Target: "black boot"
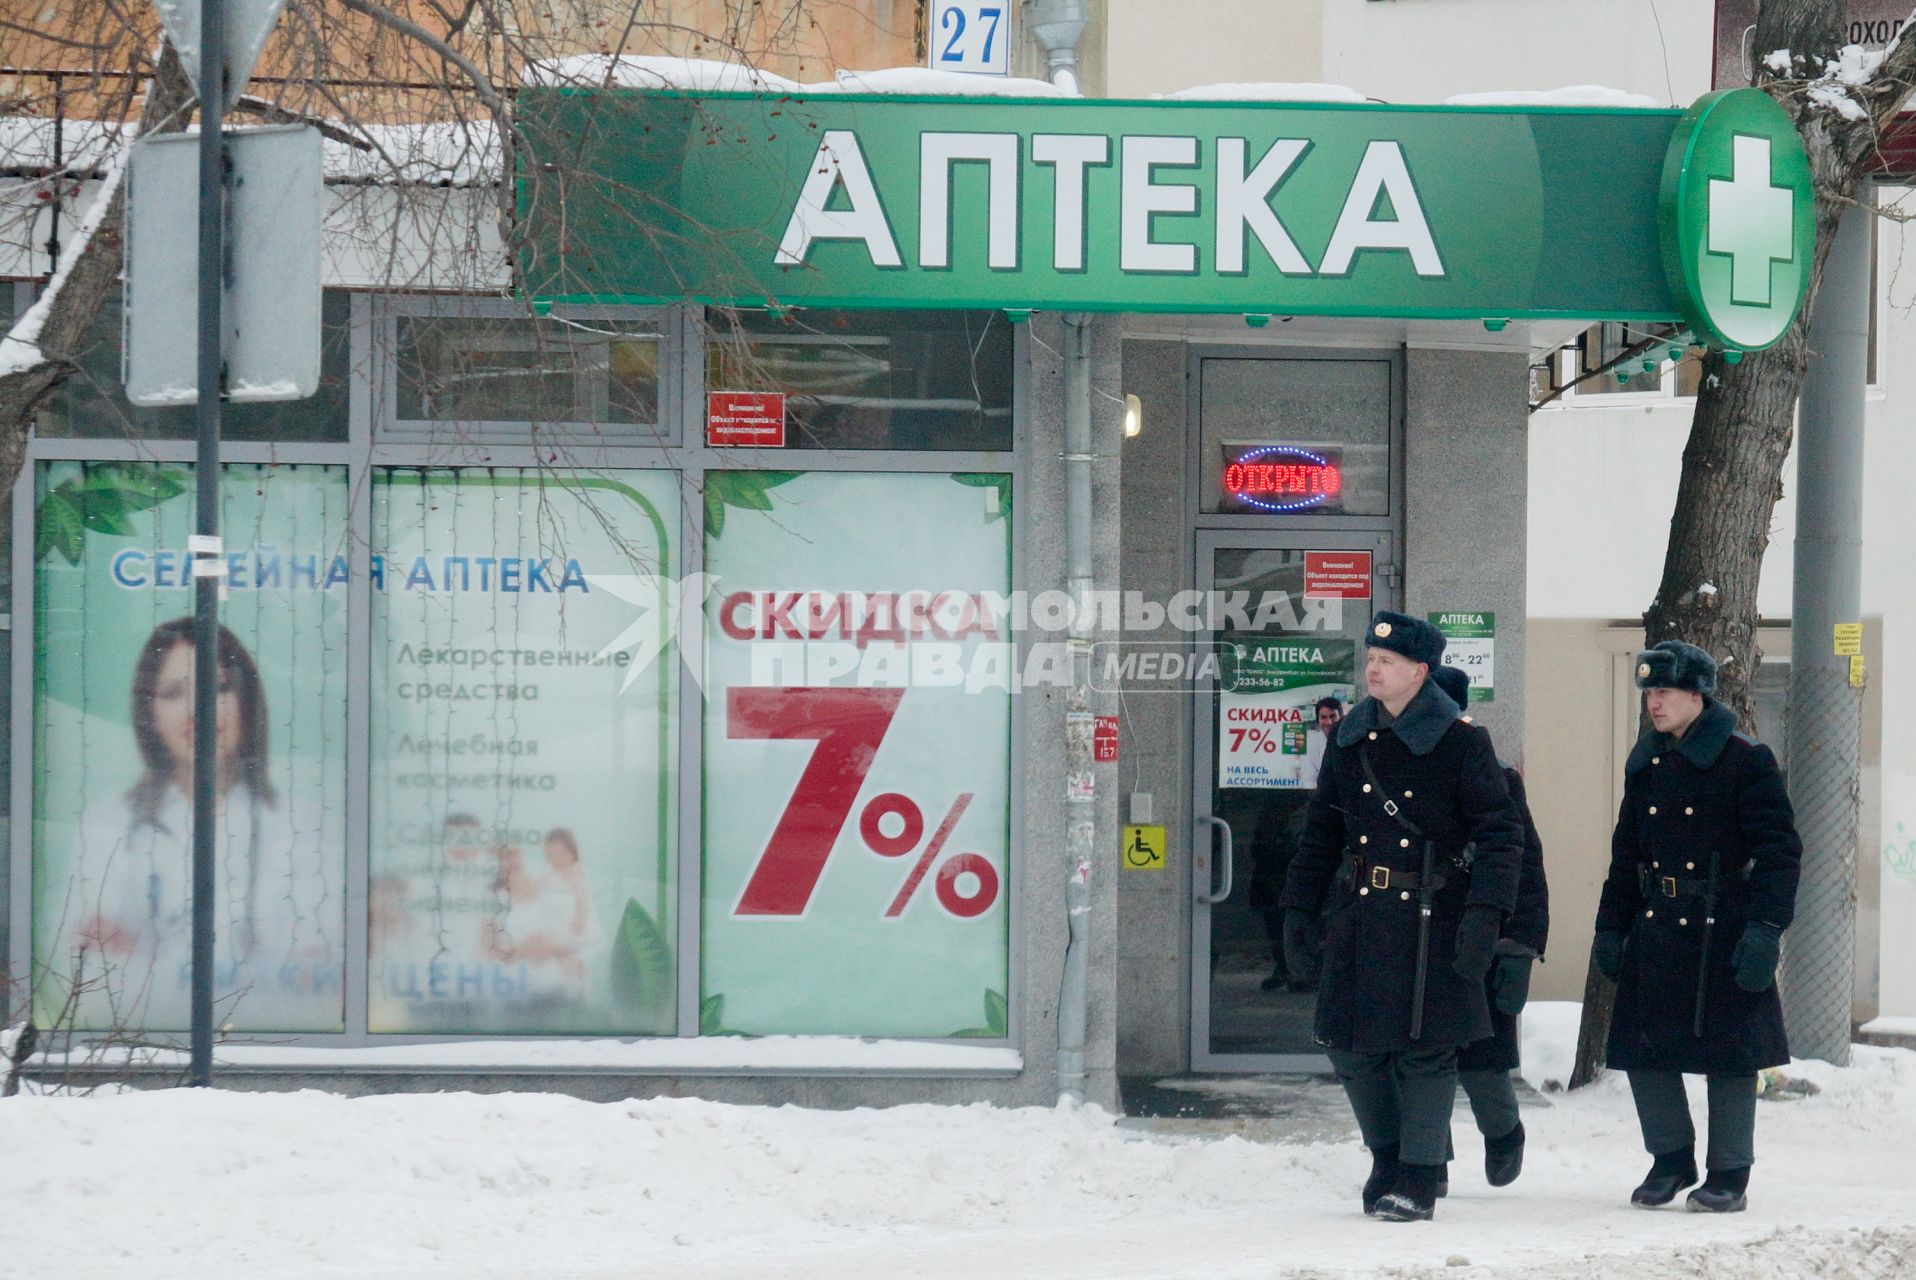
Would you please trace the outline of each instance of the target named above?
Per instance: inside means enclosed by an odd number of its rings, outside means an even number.
[[[1702,1186],[1691,1192],[1687,1201],[1688,1210],[1698,1212],[1732,1213],[1743,1211],[1747,1206],[1746,1192],[1750,1173],[1749,1165],[1740,1168],[1710,1171]]]
[[[1521,1121],[1508,1134],[1501,1138],[1485,1140],[1485,1167],[1487,1180],[1492,1187],[1506,1186],[1515,1181],[1522,1169],[1526,1134]]]
[[[1437,1195],[1437,1182],[1443,1166],[1401,1164],[1398,1178],[1392,1190],[1378,1201],[1375,1216],[1385,1220],[1403,1222],[1433,1219]]]
[[[1396,1145],[1372,1150],[1373,1168],[1362,1190],[1362,1205],[1366,1215],[1374,1215],[1378,1201],[1394,1186],[1399,1170],[1399,1149]]]
[[[1260,990],[1268,992],[1286,988],[1290,982],[1284,961],[1279,960],[1275,965],[1271,974],[1260,982]]]
[[[1632,1203],[1639,1207],[1657,1207],[1670,1203],[1680,1191],[1696,1183],[1699,1179],[1692,1148],[1656,1155],[1650,1173],[1632,1194]]]
[[[1434,1193],[1437,1198],[1447,1198],[1449,1186],[1448,1173],[1448,1162],[1442,1165],[1437,1167],[1437,1172],[1434,1184]]]

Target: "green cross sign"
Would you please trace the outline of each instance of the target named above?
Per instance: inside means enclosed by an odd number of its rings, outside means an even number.
[[[1768,138],[1738,136],[1733,139],[1732,180],[1709,179],[1707,251],[1731,257],[1731,302],[1768,307],[1772,296],[1770,264],[1777,261],[1789,262],[1793,255],[1793,215],[1789,188],[1771,183],[1771,144]]]
[[[1813,189],[1806,155],[1792,119],[1763,91],[1748,88],[1708,94],[1684,113],[1667,151],[1658,214],[1665,275],[1693,331],[1710,345],[1732,350],[1762,350],[1780,340],[1794,320],[1807,287],[1815,237]]]

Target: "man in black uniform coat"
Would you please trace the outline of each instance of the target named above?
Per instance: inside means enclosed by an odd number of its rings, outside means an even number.
[[[1524,853],[1516,909],[1506,918],[1488,983],[1493,1034],[1464,1048],[1458,1056],[1459,1080],[1485,1142],[1485,1174],[1490,1185],[1502,1187],[1513,1182],[1521,1173],[1525,1138],[1511,1073],[1521,1065],[1516,1020],[1527,1000],[1532,963],[1543,954],[1548,934],[1548,892],[1540,837],[1528,807],[1521,774],[1509,765],[1501,766],[1524,828]],[[1467,709],[1469,678],[1459,667],[1444,666],[1432,671],[1432,677],[1462,710]]]
[[[1606,1055],[1609,1066],[1627,1071],[1652,1168],[1631,1199],[1641,1207],[1660,1207],[1697,1181],[1694,1133],[1681,1073],[1705,1073],[1708,1083],[1707,1180],[1687,1198],[1692,1210],[1742,1211],[1751,1164],[1758,1070],[1790,1059],[1774,977],[1782,935],[1792,920],[1802,850],[1782,778],[1771,749],[1735,731],[1735,715],[1713,699],[1717,664],[1702,648],[1669,640],[1639,655],[1636,676],[1653,727],[1643,734],[1626,763],[1624,795],[1596,923],[1595,963],[1618,984]]]
[[[1462,720],[1456,704],[1427,678],[1445,646],[1442,634],[1426,621],[1383,610],[1366,629],[1365,697],[1347,714],[1325,756],[1300,847],[1283,890],[1286,944],[1300,972],[1309,968],[1308,945],[1319,906],[1329,904],[1315,1031],[1345,1088],[1374,1165],[1363,1194],[1364,1211],[1396,1222],[1431,1218],[1447,1151],[1460,1048],[1492,1033],[1485,983],[1506,916],[1516,905],[1523,831],[1487,732]]]

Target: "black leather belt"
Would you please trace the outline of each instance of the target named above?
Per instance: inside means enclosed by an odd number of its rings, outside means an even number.
[[[1420,873],[1369,862],[1354,855],[1346,855],[1345,863],[1353,892],[1360,889],[1417,891],[1424,884]],[[1433,876],[1432,887],[1441,890],[1447,881],[1440,872]]]
[[[1645,897],[1660,895],[1667,898],[1692,897],[1704,897],[1710,892],[1708,879],[1662,875],[1648,868],[1638,868],[1640,893]],[[1719,891],[1726,891],[1749,880],[1749,869],[1748,865],[1726,875],[1719,887]]]

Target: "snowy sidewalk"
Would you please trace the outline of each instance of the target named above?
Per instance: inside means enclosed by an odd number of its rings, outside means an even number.
[[[1356,1196],[1368,1159],[1355,1142],[1279,1144],[1138,1132],[1101,1113],[922,1106],[842,1113],[736,1107],[683,1099],[594,1104],[548,1095],[331,1096],[172,1091],[77,1099],[25,1097],[0,1101],[0,1274],[23,1276],[306,1280],[603,1280],[636,1276],[791,1277],[1454,1277],[1886,1277],[1916,1275],[1916,1052],[1859,1047],[1853,1070],[1799,1064],[1821,1095],[1761,1106],[1750,1212],[1726,1217],[1631,1210],[1627,1194],[1647,1166],[1620,1077],[1525,1113],[1531,1141],[1523,1179],[1505,1191],[1482,1184],[1480,1141],[1459,1123],[1451,1193],[1432,1224],[1391,1225],[1362,1218]],[[1542,1006],[1530,1034],[1540,1064],[1560,1059],[1566,1006]]]

